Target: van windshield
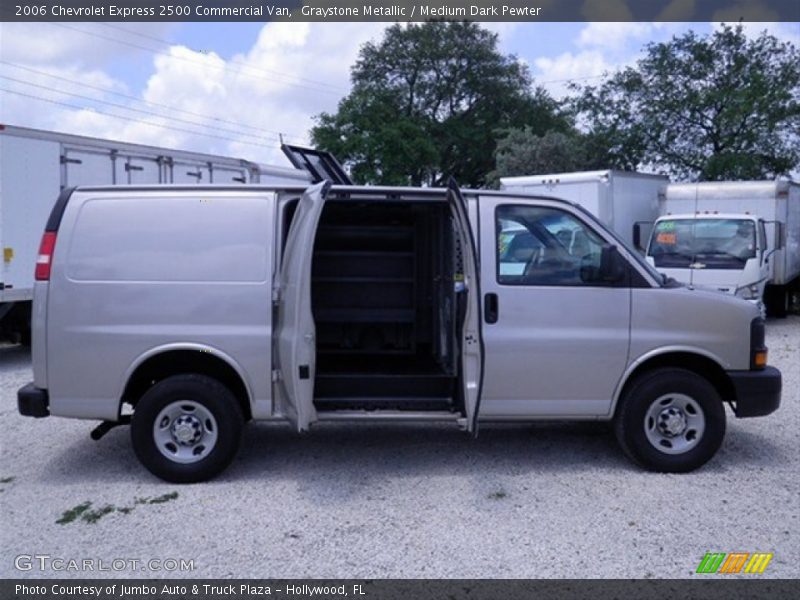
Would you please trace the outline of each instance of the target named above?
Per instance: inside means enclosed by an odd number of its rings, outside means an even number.
[[[756,233],[755,222],[748,219],[701,218],[697,219],[665,219],[657,223],[652,234],[647,254],[652,257],[657,268],[686,268],[690,267],[714,269],[742,269],[747,260],[756,256]]]

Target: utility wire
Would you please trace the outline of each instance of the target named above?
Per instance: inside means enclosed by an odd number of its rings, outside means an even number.
[[[195,112],[173,106],[141,99],[137,97],[106,88],[85,83],[57,75],[0,59],[0,64],[9,66],[36,74],[48,77],[105,93],[128,99],[144,104],[201,118],[208,119],[238,127],[245,127],[240,123],[209,115]],[[306,139],[302,136],[269,129],[253,125],[246,125],[249,129],[282,136],[299,141]]]
[[[171,126],[114,114],[92,108],[93,112],[117,119],[138,123],[154,127],[165,129],[196,135],[249,145],[273,149],[275,146],[253,142],[191,130]],[[8,93],[36,100],[79,110],[84,110],[88,107],[85,107],[50,99],[5,88],[0,88],[0,92]]]
[[[544,84],[557,83],[572,82],[586,80],[602,78],[606,76],[605,74],[601,75],[597,75],[571,78],[552,80],[538,81],[534,78],[534,84]]]
[[[193,64],[201,65],[207,68],[212,68],[224,71],[228,71],[230,67],[208,63],[186,57],[173,55],[162,51],[93,32],[69,26],[63,23],[50,22],[51,25],[120,44],[149,52],[153,54]],[[286,82],[263,76],[259,76],[247,73],[243,73],[241,69],[249,67],[246,65],[237,65],[239,68],[238,74],[258,80],[264,80],[271,81],[289,86],[307,89],[311,91],[325,93],[340,96],[341,93],[333,90],[296,83]]]
[[[347,92],[347,89],[325,82],[308,78],[301,77],[296,75],[262,67],[258,67],[251,65],[241,65],[242,67],[256,71],[288,78],[313,84],[328,87],[340,92]],[[180,44],[155,36],[136,31],[120,26],[107,23],[95,23],[97,25],[118,30],[130,34],[149,39],[168,46],[180,45]],[[202,52],[195,49],[191,49],[196,52]]]
[[[117,103],[107,101],[46,86],[10,77],[0,74],[0,78],[10,81],[82,99],[142,114],[153,117],[162,118],[166,118],[186,124],[207,129],[211,129],[225,133],[259,139],[263,139],[267,136],[253,133],[248,133],[209,125],[172,116],[159,115],[150,111],[143,110]],[[279,137],[269,135],[269,139],[278,141]]]

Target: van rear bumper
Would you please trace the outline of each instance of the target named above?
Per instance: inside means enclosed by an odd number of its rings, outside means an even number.
[[[49,403],[49,395],[48,390],[35,387],[34,383],[29,383],[18,390],[18,410],[21,415],[39,418],[50,416]]]
[[[734,388],[736,397],[734,412],[738,418],[764,416],[770,414],[777,410],[780,405],[782,378],[780,371],[773,367],[767,367],[763,370],[743,371],[727,371]]]

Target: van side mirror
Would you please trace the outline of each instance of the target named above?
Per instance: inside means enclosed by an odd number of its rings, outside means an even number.
[[[616,245],[604,244],[601,251],[600,272],[600,279],[605,282],[610,283],[616,283],[624,280],[626,269],[626,261],[620,253]]]
[[[645,252],[645,248],[642,242],[642,225],[651,225],[654,223],[651,221],[639,221],[634,223],[633,228],[632,237],[633,243],[635,248],[643,253]]]

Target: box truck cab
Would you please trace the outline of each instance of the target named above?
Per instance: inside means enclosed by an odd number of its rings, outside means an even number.
[[[786,316],[792,294],[800,291],[800,184],[785,180],[771,181],[711,182],[688,184],[669,184],[659,200],[660,217],[655,223],[646,243],[647,260],[664,274],[688,285],[706,287],[749,300],[773,316]],[[638,223],[634,227],[634,239],[641,238]]]
[[[352,421],[356,427],[379,421],[449,422],[474,435],[487,422],[526,422],[546,419],[612,421],[621,446],[637,463],[657,471],[686,472],[705,464],[722,444],[727,403],[738,418],[770,414],[779,406],[781,374],[765,364],[764,323],[753,305],[733,297],[668,285],[662,276],[588,212],[567,201],[507,192],[462,190],[452,181],[448,189],[390,188],[320,184],[299,186],[81,188],[61,194],[46,226],[36,269],[33,330],[34,381],[18,392],[19,412],[34,417],[55,416],[102,420],[93,437],[129,421],[134,450],[145,467],[166,480],[182,482],[205,480],[225,468],[236,453],[245,421],[283,420],[300,433],[329,421]]]
[[[716,213],[683,214],[661,217],[655,222],[647,250],[647,260],[663,274],[693,286],[704,287],[731,294],[750,301],[763,309],[762,299],[767,282],[770,278],[769,251],[764,220],[751,215]]]

